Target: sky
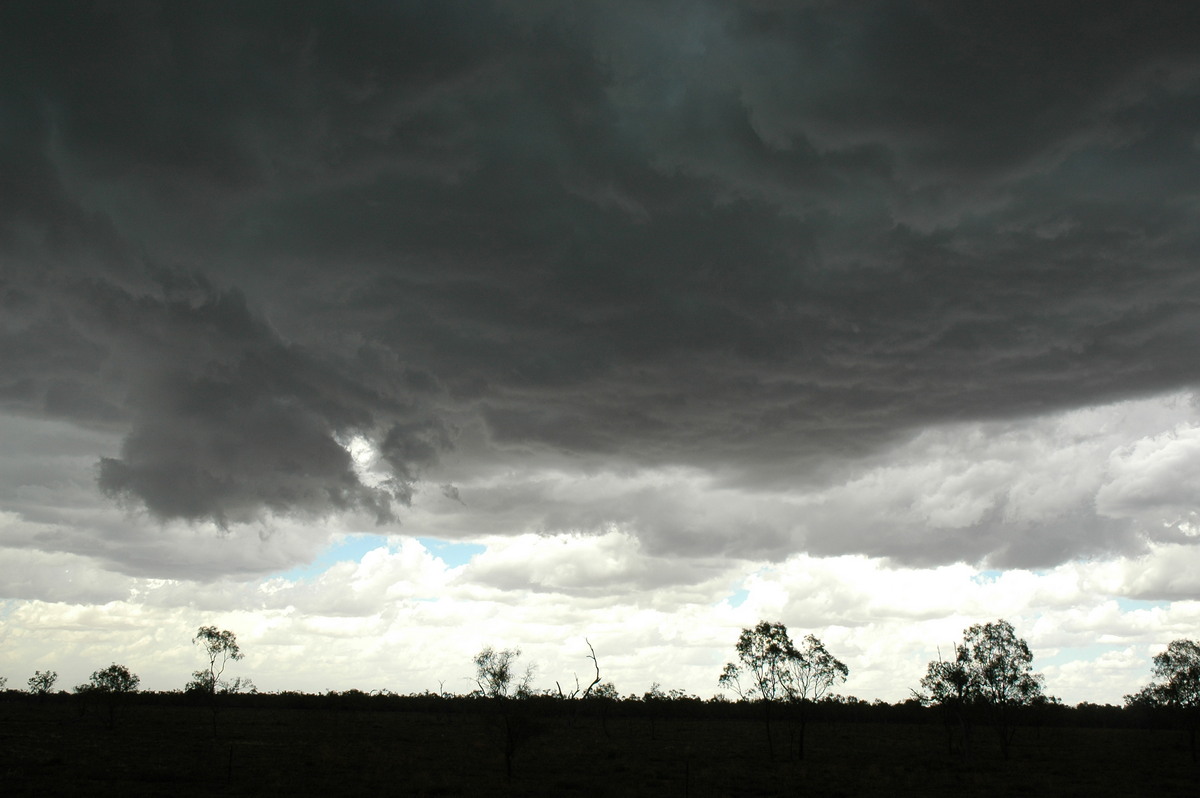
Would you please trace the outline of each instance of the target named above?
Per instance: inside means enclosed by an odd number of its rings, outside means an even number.
[[[842,693],[901,702],[970,624],[1006,618],[1030,644],[1048,692],[1068,702],[1119,703],[1150,680],[1152,656],[1172,640],[1200,636],[1200,6],[1194,3],[830,2],[823,0],[300,2],[11,2],[0,3],[0,675],[17,688],[36,670],[55,669],[64,688],[117,661],[152,690],[180,689],[205,661],[190,639],[204,624],[234,631],[247,657],[229,670],[266,690],[468,691],[480,648],[520,648],[539,689],[590,681],[589,647],[621,694],[671,688],[711,697],[741,629],[767,619],[820,638],[851,670]]]

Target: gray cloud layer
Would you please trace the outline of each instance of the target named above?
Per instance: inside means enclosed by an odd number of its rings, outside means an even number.
[[[950,3],[747,2],[682,4],[391,3],[183,4],[6,3],[0,13],[0,402],[6,410],[121,431],[123,447],[99,463],[99,487],[164,517],[239,523],[268,513],[314,515],[361,509],[385,522],[455,444],[455,431],[482,421],[488,447],[549,451],[643,466],[695,466],[750,485],[835,481],[841,467],[904,441],[931,423],[1014,418],[1195,386],[1200,370],[1197,186],[1200,182],[1200,13],[1193,5]],[[1021,542],[922,540],[919,561],[1003,552]],[[376,443],[387,478],[367,481],[344,447],[356,435]]]

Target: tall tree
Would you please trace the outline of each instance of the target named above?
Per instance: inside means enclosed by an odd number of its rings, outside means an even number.
[[[964,631],[964,641],[956,647],[953,662],[938,660],[929,663],[926,676],[920,681],[924,692],[918,694],[924,702],[941,705],[956,715],[964,731],[964,753],[969,753],[970,727],[975,712],[983,714],[996,730],[1004,757],[1008,757],[1012,738],[1015,732],[1013,708],[1027,706],[1044,697],[1043,688],[1044,678],[1032,670],[1032,653],[1027,643],[1018,636],[1010,623],[1002,619],[994,622],[973,625]]]
[[[202,646],[208,659],[208,668],[194,671],[192,682],[188,684],[188,689],[207,693],[213,696],[226,685],[220,680],[228,662],[241,660],[244,656],[237,642],[235,633],[228,630],[219,630],[214,626],[201,626],[193,640],[193,644],[198,644]]]
[[[473,659],[476,669],[476,681],[479,695],[492,699],[498,705],[503,727],[503,747],[507,777],[512,779],[515,756],[520,745],[534,735],[536,731],[527,714],[526,701],[513,702],[506,699],[513,697],[523,699],[533,695],[532,683],[535,667],[531,664],[527,666],[521,678],[517,679],[517,664],[521,651],[517,648],[498,651],[487,645]]]
[[[848,678],[848,667],[829,652],[821,640],[810,634],[805,637],[801,647],[793,649],[793,653],[788,662],[788,676],[786,687],[790,699],[797,701],[806,701],[817,702],[830,695],[833,688]]]
[[[769,751],[773,757],[773,743],[771,729],[771,707],[774,702],[787,701],[799,706],[799,754],[802,759],[804,752],[804,733],[810,704],[827,696],[834,685],[846,680],[848,669],[841,661],[831,655],[820,640],[811,634],[805,637],[802,648],[795,646],[784,623],[761,621],[755,627],[742,630],[736,645],[739,663],[727,663],[718,681],[719,685],[734,692],[743,700],[762,701]]]
[[[720,686],[733,691],[744,700],[777,701],[785,696],[789,662],[795,650],[785,625],[777,622],[760,621],[754,628],[742,630],[735,647],[740,665],[732,662],[727,663],[719,679]]]
[[[830,695],[833,688],[847,679],[848,667],[830,653],[822,642],[810,633],[804,639],[802,646],[793,648],[789,659],[785,686],[789,699],[797,705],[798,719],[798,733],[797,748],[798,758],[803,759],[805,752],[805,736],[811,705]]]
[[[187,690],[207,694],[212,712],[212,726],[214,739],[217,735],[217,697],[218,689],[222,692],[236,692],[242,685],[240,678],[231,685],[221,679],[228,662],[241,660],[244,656],[237,642],[236,635],[231,631],[218,629],[214,626],[200,626],[192,643],[202,645],[209,663],[207,669],[196,670],[193,674],[193,679],[188,686]]]
[[[89,682],[75,688],[76,692],[86,701],[89,696],[98,698],[108,707],[107,722],[110,728],[114,725],[118,705],[124,702],[128,695],[137,691],[141,679],[125,666],[114,663],[108,667],[93,673]]]
[[[1127,705],[1143,704],[1175,710],[1181,714],[1189,734],[1191,757],[1193,762],[1197,761],[1196,731],[1200,725],[1200,644],[1191,640],[1181,639],[1170,642],[1166,650],[1153,657],[1153,673],[1156,680],[1136,694],[1124,697]]]

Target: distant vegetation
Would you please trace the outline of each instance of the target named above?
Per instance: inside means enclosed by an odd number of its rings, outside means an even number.
[[[44,672],[39,670],[33,676],[28,679],[27,683],[29,692],[34,695],[43,696],[48,695],[52,690],[57,680],[58,676],[56,672],[48,670]]]
[[[1059,702],[1045,696],[1043,689],[1044,677],[1032,671],[1032,654],[1026,642],[1017,636],[1011,624],[1001,619],[992,623],[974,625],[965,630],[963,643],[956,645],[954,659],[930,662],[921,683],[921,691],[913,693],[923,704],[939,706],[945,717],[951,749],[956,745],[954,731],[958,733],[957,743],[965,757],[970,755],[973,727],[982,721],[994,728],[1004,757],[1008,758],[1011,743],[1016,731],[1016,708]]]
[[[226,665],[243,657],[234,633],[204,625],[195,635],[207,666],[195,672],[183,691],[139,692],[140,677],[117,662],[98,670],[71,694],[54,691],[57,673],[37,670],[25,690],[0,692],[0,771],[15,775],[15,794],[94,788],[77,782],[80,771],[49,764],[88,759],[80,751],[109,746],[119,760],[126,735],[136,736],[146,752],[122,779],[140,781],[148,770],[185,771],[206,760],[231,784],[241,778],[244,791],[320,792],[256,758],[268,747],[277,762],[303,760],[321,729],[336,729],[338,747],[358,741],[351,758],[403,756],[414,768],[430,767],[455,751],[484,773],[493,761],[500,777],[537,795],[545,778],[572,794],[564,773],[624,773],[638,785],[647,768],[668,768],[666,794],[716,795],[739,791],[773,794],[772,778],[819,792],[815,774],[839,771],[859,788],[846,794],[889,794],[880,784],[864,783],[855,769],[865,767],[927,794],[955,794],[951,786],[965,773],[989,773],[1008,782],[997,794],[1022,790],[1014,771],[995,765],[1011,758],[1034,770],[1078,757],[1099,774],[1097,750],[1130,751],[1152,750],[1156,769],[1134,768],[1165,794],[1196,776],[1196,739],[1200,724],[1200,644],[1178,639],[1153,659],[1154,681],[1116,707],[1084,703],[1072,708],[1044,694],[1044,679],[1032,670],[1032,651],[1005,620],[969,626],[950,658],[933,660],[910,698],[900,703],[868,702],[834,692],[850,672],[813,634],[796,644],[782,623],[764,621],[742,632],[717,683],[730,694],[705,699],[656,684],[643,694],[621,697],[613,683],[602,680],[601,661],[589,643],[592,679],[571,689],[534,690],[534,665],[520,662],[520,649],[484,647],[473,659],[475,689],[464,696],[442,690],[411,695],[351,690],[321,694],[259,693],[248,680],[224,678]],[[401,783],[459,795],[487,789],[464,772],[419,775],[409,770]],[[1092,794],[1116,794],[1123,781],[1109,774],[1092,785]],[[211,710],[210,732],[195,739],[198,707]],[[120,726],[120,737],[96,737],[87,746],[75,738]],[[414,735],[400,753],[383,734]],[[582,764],[589,751],[608,762]],[[738,763],[758,761],[753,777]],[[364,762],[381,774],[393,766]],[[77,709],[70,723],[58,712]],[[640,788],[618,794],[656,794]],[[186,763],[172,758],[192,750]],[[271,784],[254,781],[273,772]],[[749,779],[738,788],[733,773]],[[850,760],[844,746],[857,746]]]

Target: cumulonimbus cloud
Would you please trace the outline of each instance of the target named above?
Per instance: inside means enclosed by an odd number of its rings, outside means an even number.
[[[1194,257],[1200,234],[1191,201],[1200,164],[1192,110],[1200,93],[1197,12],[1182,5],[1150,16],[1121,4],[1012,10],[1005,5],[722,3],[631,7],[401,2],[340,9],[143,4],[108,9],[13,3],[0,12],[0,169],[13,187],[0,198],[1,403],[8,411],[121,430],[122,451],[99,462],[99,487],[164,517],[236,523],[265,515],[363,510],[387,521],[465,429],[475,436],[460,458],[575,457],[590,468],[695,469],[726,485],[849,485],[927,428],[1034,416],[1192,388],[1200,377]],[[1038,561],[1070,556],[1121,537],[1086,508],[1047,532],[992,501],[981,472],[953,481],[904,509],[925,523],[916,545],[878,530],[842,535],[862,552]],[[637,504],[646,543],[721,550],[720,532],[703,519],[666,523],[670,502]],[[843,521],[818,502],[804,520],[764,519],[746,534],[765,548],[838,548],[813,520]],[[346,443],[369,440],[379,478],[365,479]]]

